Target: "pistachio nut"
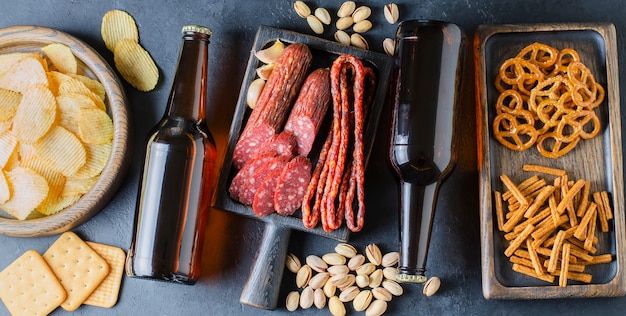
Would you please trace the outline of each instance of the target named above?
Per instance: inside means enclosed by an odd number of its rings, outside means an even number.
[[[320,7],[316,9],[315,8],[314,14],[320,21],[321,22],[326,25],[330,25],[331,21],[331,17],[329,13],[325,8]]]
[[[317,17],[313,15],[309,15],[306,19],[308,24],[313,31],[313,32],[317,34],[321,34],[324,32],[324,28],[322,23]]]
[[[352,13],[352,15],[355,24],[356,23],[365,20],[371,15],[371,9],[366,6],[362,6],[358,8]]]
[[[295,1],[293,5],[295,11],[300,17],[305,18],[311,15],[311,11],[308,5],[302,1]]]
[[[392,280],[396,280],[396,276],[398,275],[398,269],[394,267],[387,267],[383,269],[383,274],[386,279]]]
[[[359,33],[364,33],[368,31],[372,28],[372,23],[368,20],[363,20],[359,22],[353,25],[353,31]]]
[[[383,48],[386,54],[390,56],[394,56],[395,54],[395,42],[393,39],[389,38],[385,38],[383,42]]]
[[[314,289],[318,289],[322,288],[329,278],[329,273],[327,272],[322,272],[318,273],[309,280],[309,286]]]
[[[390,301],[392,300],[392,294],[386,289],[382,287],[377,287],[371,290],[374,297],[375,298],[379,300]]]
[[[322,256],[322,260],[328,264],[329,265],[342,265],[346,263],[346,257],[340,254],[336,253],[329,253]]]
[[[340,243],[335,246],[335,252],[336,252],[342,255],[347,258],[351,258],[355,256],[357,253],[357,251],[354,246],[351,245],[346,243]],[[347,44],[349,45],[349,35],[348,38]],[[347,35],[348,34],[342,31],[342,33],[346,34]],[[343,43],[343,42],[338,40],[338,41]]]
[[[382,257],[382,263],[383,267],[390,267],[394,266],[398,263],[399,257],[399,253],[397,252],[389,252]]]
[[[296,310],[298,308],[300,299],[300,295],[298,291],[292,291],[287,295],[286,302],[286,309],[292,312]]]
[[[341,18],[346,17],[352,15],[355,10],[357,4],[353,1],[345,1],[340,7],[337,13],[337,16]]]
[[[373,288],[375,288],[381,285],[382,282],[384,277],[382,269],[377,269],[369,275],[370,282],[369,286]]]
[[[423,294],[429,297],[433,295],[437,292],[440,287],[441,283],[440,279],[437,277],[432,277],[424,284],[423,293]]]
[[[331,297],[335,295],[337,287],[333,284],[332,283],[327,281],[324,285],[323,287],[323,291],[326,297],[330,298]]]
[[[350,27],[354,24],[353,19],[351,16],[347,16],[339,19],[337,21],[335,25],[338,30],[344,30]]]
[[[301,309],[306,309],[310,308],[313,304],[314,298],[314,291],[311,287],[307,286],[303,290],[300,295],[300,301],[299,301]]]
[[[326,305],[326,297],[322,289],[319,288],[314,291],[314,305],[319,309],[323,309]]]
[[[368,276],[377,269],[375,264],[367,262],[369,263],[365,263],[358,268],[356,270],[357,275],[362,275],[360,274],[368,275]]]
[[[362,265],[365,261],[365,257],[361,254],[357,254],[349,260],[347,264],[348,268],[352,271],[354,271]]]
[[[357,275],[355,279],[356,284],[361,288],[365,288],[365,287],[369,286],[370,280],[369,276],[365,275]]]
[[[296,286],[299,288],[304,288],[308,283],[310,279],[312,274],[312,270],[311,267],[305,264],[300,269],[297,273],[296,276]]]
[[[328,305],[330,312],[333,316],[345,316],[346,314],[346,310],[344,305],[343,302],[341,302],[337,296],[332,296],[329,300]]]
[[[315,255],[310,255],[306,257],[306,264],[310,266],[311,268],[312,269],[318,272],[325,272],[328,266],[321,258]]]
[[[367,259],[372,263],[377,266],[381,264],[382,260],[382,255],[380,250],[378,246],[377,245],[372,243],[367,246],[365,251]]]
[[[354,298],[353,305],[355,311],[362,311],[366,310],[369,306],[372,300],[373,295],[371,290],[365,290],[358,293],[358,295]]]
[[[334,35],[336,41],[344,45],[349,46],[350,46],[351,42],[350,35],[349,35],[344,31],[342,30],[338,30]]]
[[[387,302],[382,300],[374,300],[369,306],[366,310],[365,316],[379,316],[384,314],[387,309]]]
[[[387,23],[393,24],[397,22],[399,18],[399,11],[398,7],[395,3],[391,3],[384,6],[384,13],[385,19],[389,22]]]
[[[327,272],[329,272],[332,277],[332,275],[341,274],[346,274],[349,272],[349,268],[345,265],[332,265],[334,266],[330,266],[327,268]]]
[[[403,294],[403,289],[401,285],[395,281],[391,280],[386,280],[382,282],[382,286],[389,291],[392,295],[397,296],[399,296]]]
[[[360,292],[358,287],[356,286],[351,286],[349,287],[348,287],[342,291],[341,292],[339,296],[340,301],[344,302],[349,302],[353,300],[359,293]]]
[[[350,36],[351,45],[362,49],[366,49],[366,50],[370,47],[365,39],[365,38],[358,33],[355,33]]]

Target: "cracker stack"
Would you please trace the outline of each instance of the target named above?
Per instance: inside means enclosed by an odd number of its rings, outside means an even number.
[[[59,306],[68,311],[74,311],[83,304],[109,308],[116,304],[123,273],[125,254],[120,248],[84,241],[72,232],[66,232],[59,237],[42,256],[36,250],[28,250],[0,273],[0,298],[12,315],[47,315]]]

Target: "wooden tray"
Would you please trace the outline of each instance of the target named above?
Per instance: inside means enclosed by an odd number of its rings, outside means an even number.
[[[379,119],[383,106],[393,64],[392,58],[383,54],[342,45],[338,43],[291,31],[264,26],[260,26],[257,32],[242,84],[229,135],[229,139],[220,173],[213,204],[214,207],[266,222],[266,226],[257,255],[248,280],[239,302],[266,309],[275,308],[279,284],[282,274],[290,231],[294,229],[334,239],[338,241],[348,241],[349,231],[345,225],[331,232],[324,231],[319,223],[314,229],[307,229],[302,222],[300,209],[290,216],[284,216],[274,213],[261,217],[256,216],[251,207],[242,204],[230,198],[228,188],[237,171],[232,165],[231,161],[235,146],[251,112],[246,103],[247,88],[257,75],[255,71],[261,64],[253,53],[274,43],[277,39],[287,44],[297,42],[305,44],[310,48],[313,58],[309,71],[322,67],[330,68],[334,60],[341,54],[351,54],[361,59],[364,64],[373,68],[377,76],[377,83],[373,103],[369,109],[364,128],[364,153],[366,166],[375,138]],[[332,119],[332,111],[330,106],[309,157],[314,167]]]
[[[476,76],[478,161],[480,204],[483,296],[488,299],[537,299],[575,297],[600,297],[623,296],[626,292],[624,244],[625,237],[621,131],[616,36],[615,27],[609,23],[576,23],[572,24],[495,25],[482,25],[477,28],[474,44]],[[611,263],[591,266],[585,270],[593,276],[591,285],[570,281],[565,288],[523,275],[511,270],[512,265],[503,253],[508,244],[497,227],[493,205],[493,190],[506,191],[499,178],[500,174],[507,174],[517,184],[532,174],[522,171],[523,164],[536,164],[565,169],[571,179],[584,179],[591,182],[591,192],[605,190],[609,192],[615,216],[609,223],[611,230],[607,233],[598,233],[599,242],[597,254],[611,253],[614,259]],[[569,47],[578,51],[582,62],[590,68],[596,79],[606,90],[605,99],[596,111],[600,118],[602,129],[594,139],[580,141],[574,150],[556,160],[542,157],[534,146],[523,152],[512,151],[499,143],[492,135],[492,123],[495,116],[495,103],[499,94],[494,84],[499,67],[507,59],[513,57],[524,47],[534,42],[544,43],[560,49]]]

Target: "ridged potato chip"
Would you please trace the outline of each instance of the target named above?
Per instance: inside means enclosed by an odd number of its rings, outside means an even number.
[[[97,177],[82,179],[77,178],[73,177],[69,177],[66,179],[66,183],[60,196],[70,196],[81,195],[86,193],[94,186],[98,179]]]
[[[52,215],[57,213],[67,207],[72,205],[80,199],[81,195],[63,196],[60,195],[53,199],[47,199],[42,202],[36,209],[37,212],[43,215]]]
[[[56,126],[38,142],[35,145],[35,150],[38,156],[54,170],[61,173],[66,176],[70,176],[77,172],[85,163],[86,159],[86,153],[83,145],[75,135],[64,128],[59,126]]]
[[[106,46],[110,51],[114,51],[119,41],[123,39],[128,39],[137,42],[139,41],[138,30],[135,21],[131,15],[124,11],[120,10],[109,10],[103,17],[101,27],[101,35]]]
[[[4,122],[12,120],[15,115],[20,102],[22,97],[21,93],[14,91],[0,88],[0,122]]]
[[[36,172],[40,175],[45,178],[48,184],[49,188],[46,198],[42,201],[42,205],[50,203],[56,200],[60,195],[62,191],[66,181],[66,177],[62,174],[53,170],[41,159],[35,155],[29,155],[21,158],[20,162],[20,166],[28,168]],[[39,211],[39,207],[35,210]]]
[[[23,92],[23,96],[13,121],[13,131],[20,142],[30,143],[34,143],[47,133],[54,122],[56,117],[56,102],[54,97],[46,86],[37,84],[28,86]]]
[[[80,94],[84,95],[88,97],[95,103],[97,107],[103,110],[106,109],[106,105],[104,104],[104,100],[94,93],[81,81],[68,76],[69,78],[68,80],[61,82],[58,88],[58,95],[75,94]]]
[[[30,58],[41,59],[41,53],[37,52],[16,52],[14,53],[9,53],[0,55],[0,77],[4,73],[8,71],[14,64],[21,60],[25,58]]]
[[[44,66],[45,60],[28,56],[18,60],[18,61],[13,64],[6,71],[0,74],[0,88],[8,89],[13,91],[22,92],[30,86],[33,85],[42,85],[47,86],[48,82],[46,72],[46,66]]]
[[[107,162],[111,152],[112,148],[112,143],[111,142],[97,145],[91,144],[84,144],[87,156],[86,157],[86,161],[82,168],[77,171],[73,176],[75,178],[82,179],[91,178],[96,176],[100,174],[104,168]]]
[[[48,185],[46,179],[29,168],[17,167],[14,169],[6,172],[7,180],[12,193],[10,199],[0,205],[1,208],[11,215],[18,219],[23,220],[27,218],[44,199],[48,193]]]
[[[71,77],[82,82],[88,89],[96,95],[103,101],[105,100],[106,92],[105,88],[103,84],[96,80],[83,75],[73,74],[67,74]]]
[[[115,48],[114,55],[114,61],[116,67],[124,79],[134,87],[141,91],[147,92],[153,89],[158,82],[159,76],[158,69],[150,55],[141,45],[134,41],[128,39],[124,39],[119,41]]]
[[[65,128],[78,136],[79,131],[78,124],[78,119],[81,109],[97,108],[93,101],[88,97],[83,95],[70,93],[70,94],[61,95],[56,98],[57,102],[57,124]]]
[[[105,111],[98,109],[81,109],[78,118],[78,126],[79,132],[78,134],[84,143],[93,144],[104,144],[112,141],[114,130],[112,120]]]
[[[4,203],[10,198],[11,192],[10,192],[6,177],[4,173],[0,167],[0,203]]]
[[[10,131],[5,131],[0,133],[0,169],[4,168],[15,149],[17,145],[17,140]]]
[[[74,55],[69,47],[63,44],[59,43],[53,43],[41,48],[45,55],[49,59],[56,69],[63,73],[70,74],[77,74],[78,65],[77,61]]]

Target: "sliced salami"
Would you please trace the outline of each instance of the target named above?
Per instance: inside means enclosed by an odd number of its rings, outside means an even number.
[[[233,152],[232,163],[235,168],[240,169],[258,153],[259,149],[263,147],[275,134],[273,127],[267,124],[262,123],[250,128],[250,132],[243,134],[237,143]]]
[[[274,195],[274,207],[277,212],[282,215],[291,215],[301,206],[311,177],[311,163],[305,156],[299,156],[294,158],[285,165],[276,186],[276,191]]]
[[[254,199],[252,206],[254,212],[257,216],[262,217],[267,215],[273,213],[275,209],[274,204],[274,198],[277,184],[283,169],[278,169],[273,171],[266,177],[261,185],[255,194]]]
[[[274,170],[281,169],[290,161],[291,157],[287,156],[277,156],[256,169],[252,176],[248,177],[245,181],[239,193],[239,201],[246,205],[252,205],[253,203],[255,194],[267,176]]]
[[[258,154],[269,152],[275,152],[280,155],[284,155],[293,156],[297,153],[297,149],[298,145],[296,136],[292,132],[286,131],[285,131],[273,136],[271,140],[266,143],[259,151]]]
[[[246,180],[253,175],[256,170],[269,161],[278,156],[276,152],[265,152],[267,153],[260,154],[256,156],[243,166],[237,173],[233,179],[229,188],[229,193],[232,199],[239,200],[239,194]]]

